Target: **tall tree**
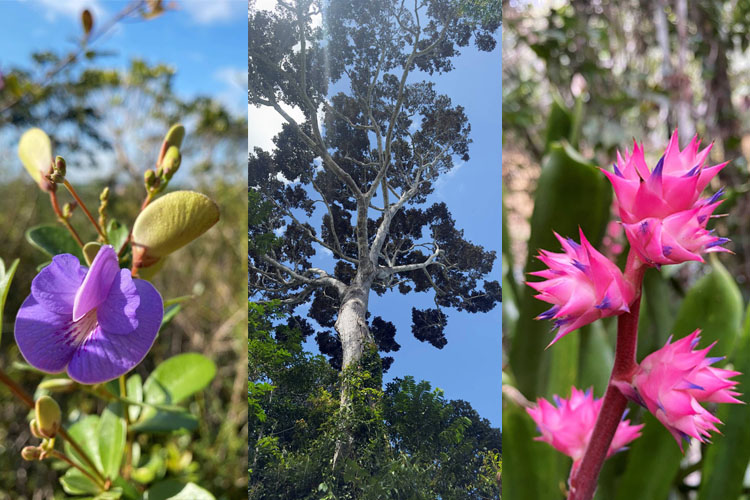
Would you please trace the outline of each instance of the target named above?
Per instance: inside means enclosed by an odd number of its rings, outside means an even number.
[[[460,48],[473,43],[481,50],[493,50],[499,18],[462,17],[460,3],[449,0],[417,0],[411,6],[400,0],[336,0],[322,9],[318,0],[300,0],[292,2],[279,1],[274,12],[251,9],[249,24],[249,102],[256,106],[272,106],[285,120],[270,152],[256,147],[249,156],[249,183],[272,209],[267,222],[250,228],[250,238],[272,232],[280,236],[278,243],[260,251],[251,246],[249,257],[250,290],[292,307],[312,301],[308,316],[324,329],[334,327],[337,336],[326,330],[316,335],[321,350],[343,369],[357,364],[369,349],[386,352],[398,349],[393,323],[368,313],[369,295],[396,291],[403,294],[432,291],[436,307],[412,310],[414,336],[439,348],[445,345],[446,308],[472,312],[489,312],[500,300],[500,283],[484,279],[494,266],[495,254],[465,240],[444,203],[427,204],[437,178],[469,159],[470,125],[462,107],[435,90],[434,82],[417,78],[451,71]],[[314,266],[311,260],[320,249],[333,255],[329,269]],[[348,403],[346,383],[340,399],[344,409]],[[315,207],[322,207],[323,217],[316,217]]]

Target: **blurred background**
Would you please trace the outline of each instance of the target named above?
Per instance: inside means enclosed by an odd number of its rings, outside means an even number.
[[[747,374],[750,332],[743,322],[750,291],[749,171],[750,137],[750,2],[745,0],[573,1],[512,1],[503,3],[503,267],[504,279],[503,330],[503,414],[506,498],[563,498],[570,461],[545,444],[531,441],[537,432],[523,408],[538,397],[569,396],[571,384],[581,388],[593,387],[596,398],[602,396],[611,370],[616,322],[601,320],[570,335],[545,352],[544,348],[552,338],[551,323],[532,319],[546,308],[524,284],[526,274],[542,267],[535,257],[539,249],[561,250],[551,231],[576,238],[579,224],[596,248],[622,264],[627,251],[625,239],[613,213],[611,186],[597,167],[611,168],[617,150],[632,149],[633,138],[644,145],[648,165],[655,166],[674,130],[678,129],[682,148],[697,134],[704,146],[714,142],[708,164],[730,163],[706,190],[709,195],[724,187],[723,203],[716,212],[728,215],[712,222],[719,235],[729,237],[732,252],[710,260],[649,270],[646,275],[639,331],[638,360],[662,345],[671,333],[679,338],[699,327],[704,330],[702,346],[718,340],[715,350],[728,357],[727,364]],[[710,446],[693,443],[684,455],[664,428],[631,404],[630,420],[647,423],[642,437],[631,448],[606,462],[596,498],[605,499],[728,499],[747,498],[746,468],[750,459],[747,407],[717,409],[724,425]],[[744,393],[750,380],[745,375],[740,384]]]
[[[39,265],[50,259],[26,241],[25,232],[34,225],[56,221],[47,196],[34,184],[16,156],[19,136],[30,127],[43,128],[53,139],[53,152],[66,158],[69,178],[89,207],[96,207],[102,187],[110,187],[110,215],[130,226],[145,195],[142,173],[155,163],[164,134],[173,123],[183,123],[187,129],[180,168],[168,190],[191,189],[205,193],[219,204],[222,220],[199,239],[173,255],[152,281],[165,299],[194,295],[159,337],[149,356],[135,371],[145,377],[157,363],[180,352],[196,351],[213,359],[219,369],[211,387],[195,400],[190,411],[200,416],[200,428],[192,434],[160,437],[154,444],[163,446],[164,473],[196,482],[220,498],[243,498],[247,488],[246,320],[245,229],[247,223],[245,173],[247,131],[246,84],[247,2],[240,0],[161,2],[96,0],[63,2],[33,0],[24,2],[1,2],[3,27],[0,33],[0,256],[6,263],[21,258],[3,316],[0,364],[31,393],[40,379],[39,374],[18,369],[21,357],[13,340],[13,321]],[[0,388],[0,499],[44,499],[63,494],[49,462],[23,462],[19,452],[29,439],[26,411],[4,388]],[[96,410],[94,400],[62,397],[61,406],[85,413]],[[87,242],[96,236],[79,209],[71,220]],[[86,44],[80,15],[84,7],[92,12],[95,24]],[[58,190],[61,204],[72,200],[64,190]]]

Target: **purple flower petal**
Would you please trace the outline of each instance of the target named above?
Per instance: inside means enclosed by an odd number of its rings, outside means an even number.
[[[15,323],[15,336],[16,342],[24,358],[33,366],[42,371],[50,373],[58,373],[63,371],[70,361],[76,348],[71,331],[72,322],[70,314],[62,315],[48,310],[45,304],[38,303],[33,294],[27,297],[18,312]]]
[[[73,310],[73,320],[77,321],[87,313],[101,304],[106,299],[114,281],[120,270],[116,254],[114,249],[111,245],[106,245],[101,247],[94,260],[82,284],[78,290],[75,299]]]
[[[37,303],[43,305],[46,310],[61,314],[70,315],[73,310],[76,293],[86,275],[86,270],[75,256],[68,254],[62,254],[53,257],[52,263],[41,270],[37,276],[32,280],[31,291]]]
[[[115,278],[106,300],[97,308],[97,317],[102,329],[109,333],[122,334],[130,333],[137,328],[139,323],[136,312],[141,301],[130,272],[126,269],[121,269],[119,274]]]
[[[128,334],[116,334],[109,332],[98,326],[95,330],[76,351],[68,367],[68,373],[72,379],[85,384],[101,383],[115,378],[127,372],[140,363],[152,346],[158,332],[163,314],[163,303],[160,295],[150,283],[142,280],[132,280],[141,301],[136,310],[137,328]]]

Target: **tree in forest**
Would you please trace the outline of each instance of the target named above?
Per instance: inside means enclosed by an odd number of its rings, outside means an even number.
[[[272,106],[285,120],[270,152],[255,147],[249,157],[249,183],[270,211],[267,222],[250,227],[250,239],[273,233],[278,237],[276,244],[249,252],[249,284],[251,292],[291,307],[311,302],[308,316],[324,329],[315,336],[321,349],[338,368],[356,367],[367,352],[398,350],[393,323],[368,313],[369,294],[432,292],[435,308],[412,309],[412,334],[441,349],[445,344],[446,308],[472,312],[488,312],[501,300],[500,283],[485,279],[495,261],[495,253],[465,240],[444,203],[429,203],[437,178],[469,159],[470,125],[462,107],[436,91],[433,81],[417,79],[451,71],[459,50],[473,42],[479,50],[490,51],[497,45],[493,34],[500,22],[497,16],[484,20],[462,17],[459,3],[449,0],[419,1],[410,6],[396,0],[339,0],[322,9],[319,0],[280,1],[273,12],[251,9],[249,24],[249,102],[255,106]],[[317,267],[311,262],[318,251],[332,254],[330,269]],[[343,409],[349,405],[346,383],[340,394]],[[297,319],[311,331],[312,327],[302,318]],[[319,206],[323,217],[313,216]]]

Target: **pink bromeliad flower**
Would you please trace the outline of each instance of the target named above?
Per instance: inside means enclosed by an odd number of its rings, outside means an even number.
[[[644,263],[654,266],[684,262],[689,260],[704,261],[700,254],[714,252],[729,251],[720,246],[730,240],[715,236],[705,227],[713,212],[720,203],[721,190],[710,198],[700,199],[701,193],[708,184],[728,162],[710,166],[705,165],[712,145],[700,150],[700,141],[695,136],[684,150],[679,149],[678,136],[675,130],[664,155],[651,172],[647,166],[642,148],[635,141],[632,153],[618,154],[613,173],[602,170],[612,183],[617,199],[621,218],[630,244]]]
[[[671,337],[663,347],[646,357],[640,364],[630,382],[616,381],[614,383],[626,397],[647,408],[673,435],[682,449],[682,439],[687,440],[692,437],[704,443],[712,431],[717,431],[716,424],[721,424],[720,420],[699,404],[703,402],[728,403],[742,403],[734,397],[740,395],[732,389],[739,383],[729,379],[741,373],[709,366],[723,358],[706,356],[715,343],[701,350],[694,350],[700,339],[700,330],[696,330],[691,334],[670,344]]]
[[[565,253],[557,253],[541,250],[538,258],[549,268],[529,274],[546,279],[540,282],[526,282],[540,293],[534,297],[554,305],[550,308],[536,319],[553,319],[558,332],[550,344],[551,345],[568,333],[601,318],[620,314],[629,311],[629,305],[635,297],[632,285],[626,281],[622,273],[617,266],[594,248],[579,229],[581,243],[579,244],[569,238],[565,239],[555,233],[562,246]]]
[[[538,399],[536,404],[526,410],[536,424],[541,435],[533,439],[546,442],[559,451],[573,459],[572,476],[576,470],[582,459],[589,441],[602,405],[603,400],[594,398],[590,389],[584,392],[572,386],[570,399],[564,399],[554,396],[554,405],[543,398]],[[626,448],[629,443],[639,437],[643,424],[637,425],[631,425],[629,420],[625,420],[623,414],[607,454],[607,458]]]

